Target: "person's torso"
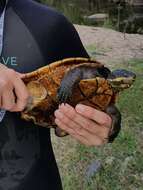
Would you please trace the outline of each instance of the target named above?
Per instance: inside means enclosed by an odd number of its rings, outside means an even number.
[[[43,175],[47,175],[48,172],[50,172],[50,167],[55,169],[55,162],[51,146],[50,136],[49,129],[39,127],[30,122],[23,121],[20,117],[20,113],[11,113],[7,111],[4,120],[0,124],[0,189],[5,190],[15,189],[18,185],[22,183],[29,178],[29,173],[33,174],[37,172],[37,176],[33,176],[33,181],[35,178],[35,184],[38,177],[40,184],[40,180],[44,182]],[[44,12],[45,8],[43,7],[39,8],[37,4],[28,0],[9,0],[9,1],[5,16],[3,48],[1,58],[2,63],[8,67],[23,73],[32,71],[38,68],[50,63],[52,61],[53,53],[53,46],[51,43],[54,37],[51,32],[53,30],[50,25],[53,23],[52,16],[53,12],[49,9],[49,20],[44,20],[46,13],[42,12],[42,8]],[[44,36],[44,28],[45,22],[49,22],[49,30],[47,31],[47,35]],[[29,188],[35,186],[31,184],[32,179],[28,179],[29,183]],[[42,22],[37,20],[43,19],[43,24]],[[50,176],[49,179],[49,183],[53,183],[50,180]],[[49,40],[47,39],[48,37],[44,38],[49,35]],[[45,52],[48,54],[45,57]],[[49,170],[46,174],[46,169]],[[48,40],[49,44],[46,44]],[[45,29],[47,30],[47,26]],[[52,176],[53,174],[49,174]],[[56,178],[56,171],[55,176]]]
[[[26,72],[30,72],[38,68],[58,60],[69,57],[81,56],[88,57],[88,55],[83,46],[73,26],[59,13],[51,9],[37,3],[31,0],[9,0],[5,16],[3,49],[1,59],[2,63],[11,68],[19,72],[25,73]],[[6,115],[4,119],[0,124],[0,190],[29,190],[33,189],[38,190],[49,190],[53,189],[60,190],[62,189],[60,180],[51,144],[49,129],[36,126],[31,122],[26,122],[20,118],[20,113],[14,113],[6,112]]]

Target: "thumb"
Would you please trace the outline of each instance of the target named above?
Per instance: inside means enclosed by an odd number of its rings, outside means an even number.
[[[17,72],[18,76],[22,79],[27,75],[25,73],[21,73]]]

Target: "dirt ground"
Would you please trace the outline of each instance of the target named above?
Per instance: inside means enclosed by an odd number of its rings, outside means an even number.
[[[120,62],[120,63],[133,58],[138,59],[143,58],[143,35],[135,34],[124,34],[120,32],[115,31],[111,29],[96,27],[83,26],[79,25],[75,25],[75,29],[76,28],[85,47],[91,47],[96,48],[97,54],[96,56],[98,60],[102,61],[103,63],[107,63],[107,64]]]

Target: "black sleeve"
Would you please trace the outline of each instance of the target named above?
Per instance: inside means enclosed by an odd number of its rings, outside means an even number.
[[[13,4],[14,10],[21,20],[26,26],[30,32],[37,44],[39,48],[44,59],[44,65],[46,65],[55,61],[66,58],[73,57],[89,57],[89,56],[84,47],[79,37],[79,36],[72,23],[68,21],[68,19],[62,14],[54,9],[35,2],[33,1],[25,0],[18,1],[20,0],[11,1],[13,2]]]
[[[58,59],[60,59],[72,57],[89,57],[89,56],[84,47],[81,41],[77,31],[76,30],[72,23],[71,23],[63,16],[61,16],[58,20],[58,22],[56,26],[55,42],[56,41],[58,42],[56,47],[56,51],[58,54],[57,53]]]

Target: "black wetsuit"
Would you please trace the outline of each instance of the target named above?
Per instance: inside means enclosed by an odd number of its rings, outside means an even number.
[[[2,62],[11,68],[19,72],[29,72],[48,64],[54,61],[69,57],[76,57],[78,56],[89,57],[83,46],[73,26],[66,19],[63,15],[57,12],[52,9],[30,0],[9,0],[6,11],[4,29],[4,45],[1,58]],[[19,113],[12,113],[7,111],[3,121],[0,124],[0,190],[58,190],[62,189],[60,179],[51,144],[50,135],[50,129],[35,126],[32,122],[27,122],[21,119]],[[0,7],[1,5],[0,11],[2,11],[2,0],[1,0]],[[16,62],[13,65],[13,56]]]

